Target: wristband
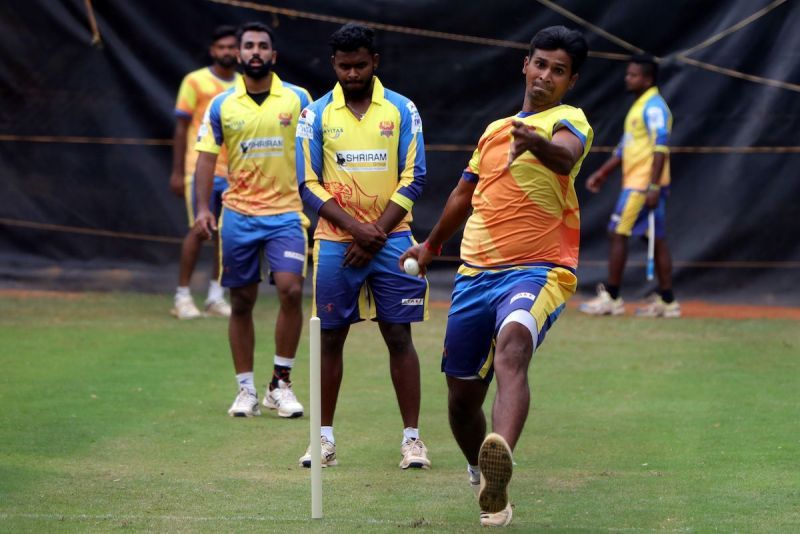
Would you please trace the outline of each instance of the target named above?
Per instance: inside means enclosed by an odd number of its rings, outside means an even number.
[[[652,183],[650,185],[649,183],[647,190],[648,192],[655,191],[660,191],[660,185]]]
[[[425,248],[437,256],[441,255],[442,249],[442,245],[440,245],[436,248],[434,248],[429,244],[427,240],[423,242],[423,247]]]

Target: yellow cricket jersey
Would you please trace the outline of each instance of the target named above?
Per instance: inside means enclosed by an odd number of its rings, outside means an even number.
[[[390,200],[409,212],[393,232],[408,231],[412,206],[421,194],[425,181],[425,155],[421,120],[414,103],[404,96],[383,87],[379,79],[374,77],[371,104],[360,121],[346,106],[344,94],[338,82],[333,90],[303,110],[297,129],[297,176],[303,200],[317,212],[325,202],[333,198],[350,215],[360,222],[375,222],[385,210]],[[351,241],[353,236],[321,217],[314,237],[335,241]]]
[[[223,196],[223,204],[228,208],[247,215],[273,215],[290,212],[302,212],[302,204],[298,190],[295,165],[295,133],[300,113],[311,101],[310,94],[304,89],[283,81],[273,72],[269,96],[259,106],[247,93],[243,78],[237,80],[235,87],[215,97],[208,108],[199,132],[196,147],[198,151],[219,154],[223,147],[227,148],[229,173],[227,190]]]
[[[622,187],[627,189],[646,190],[650,183],[650,177],[654,152],[661,152],[667,155],[659,184],[666,187],[670,182],[669,150],[668,144],[673,122],[671,113],[665,101],[656,87],[651,87],[636,99],[626,116],[623,136],[615,152],[616,155],[622,158]]]
[[[466,267],[497,268],[538,264],[549,264],[573,268],[577,268],[580,233],[580,213],[573,182],[593,142],[593,131],[582,110],[566,105],[560,105],[537,113],[522,112],[517,115],[492,122],[481,137],[478,145],[461,179],[477,183],[472,199],[473,211],[466,224],[461,245],[461,257]],[[568,175],[559,175],[547,168],[528,150],[507,167],[511,139],[512,120],[521,121],[548,140],[552,140],[553,134],[563,128],[569,129],[583,143],[583,153]]]
[[[175,107],[175,115],[190,120],[187,136],[188,140],[185,157],[185,173],[190,176],[194,173],[196,167],[197,153],[193,146],[204,115],[210,101],[217,95],[229,89],[234,86],[236,79],[240,77],[238,73],[231,79],[227,80],[217,77],[209,67],[204,67],[188,74],[184,77],[180,86]],[[215,176],[227,177],[227,158],[224,149],[217,160]]]

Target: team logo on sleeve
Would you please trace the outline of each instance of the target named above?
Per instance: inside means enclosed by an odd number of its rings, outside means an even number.
[[[312,140],[314,139],[313,125],[315,118],[315,113],[306,107],[300,114],[296,131],[296,136],[300,138]]]
[[[378,124],[381,132],[380,135],[382,136],[391,137],[394,132],[395,125],[393,121],[382,121]]]
[[[411,116],[411,130],[412,134],[416,134],[422,131],[422,123],[420,115],[414,103],[409,101],[406,106]]]
[[[292,114],[290,113],[279,113],[278,118],[279,121],[282,127],[290,126],[292,118]]]

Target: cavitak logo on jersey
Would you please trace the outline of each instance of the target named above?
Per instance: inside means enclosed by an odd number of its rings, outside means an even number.
[[[279,113],[278,118],[281,125],[281,126],[285,127],[291,125],[292,115],[291,113]]]
[[[323,136],[328,138],[332,140],[338,139],[342,134],[344,130],[342,127],[329,127],[325,126],[327,127],[323,127]]]
[[[385,150],[354,150],[350,151],[337,151],[335,154],[337,164],[340,168],[351,171],[375,172],[388,170],[388,152]]]
[[[380,121],[379,126],[381,132],[381,136],[391,137],[394,131],[395,125],[393,121]]]
[[[424,299],[422,298],[413,298],[409,299],[401,299],[401,305],[406,306],[420,306],[424,304]]]
[[[240,142],[241,153],[244,158],[259,157],[271,157],[283,154],[283,137],[264,137],[250,139]]]

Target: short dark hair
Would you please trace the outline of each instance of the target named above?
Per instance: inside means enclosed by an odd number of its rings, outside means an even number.
[[[551,50],[563,49],[569,56],[572,62],[571,69],[572,74],[576,74],[584,62],[588,54],[588,45],[582,33],[576,30],[572,30],[563,26],[552,26],[543,29],[535,34],[530,43],[529,57],[533,56],[535,49],[553,51]]]
[[[244,33],[248,31],[263,32],[267,33],[274,48],[275,45],[275,38],[274,31],[267,25],[260,22],[253,21],[251,22],[247,22],[243,24],[237,29],[236,34],[237,42],[241,45],[241,40]]]
[[[211,35],[211,42],[214,43],[219,40],[228,37],[236,37],[237,31],[235,27],[230,25],[221,25],[214,29]]]
[[[371,28],[357,23],[347,23],[334,32],[329,39],[329,44],[334,55],[336,51],[351,52],[363,47],[373,54],[376,50],[374,44],[375,31]]]
[[[644,75],[650,77],[654,85],[656,83],[658,75],[658,65],[654,57],[648,54],[637,54],[631,57],[630,62],[639,65]]]

